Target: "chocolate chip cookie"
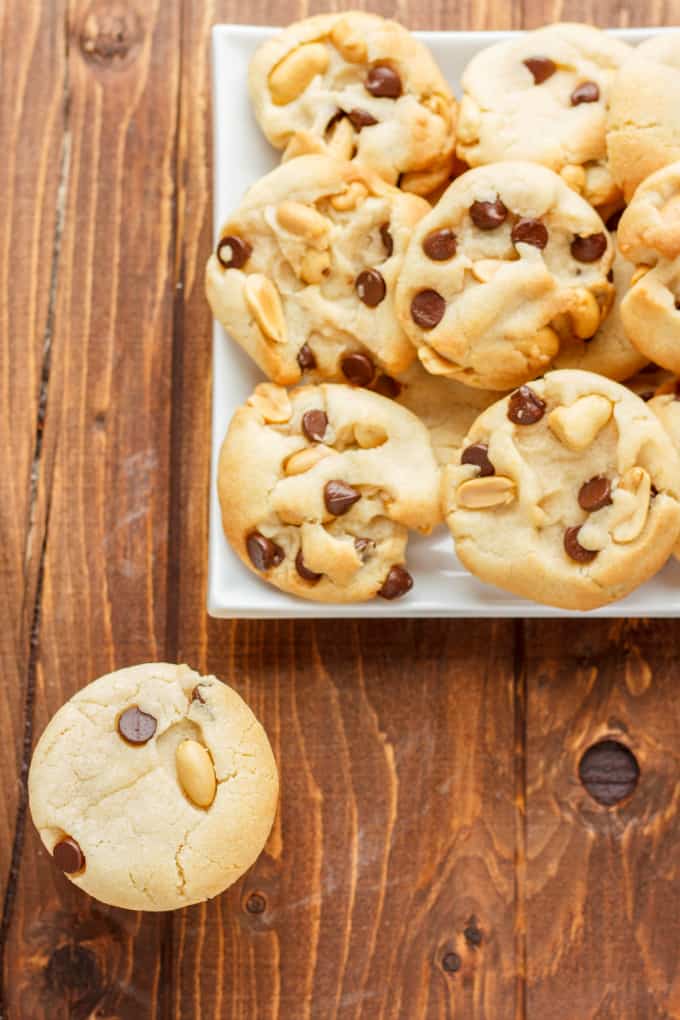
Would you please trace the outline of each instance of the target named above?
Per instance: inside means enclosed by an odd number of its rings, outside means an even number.
[[[621,385],[593,373],[571,370],[554,372],[515,391],[483,413],[471,429],[457,462],[445,471],[444,498],[446,516],[461,562],[482,580],[533,600],[566,609],[589,610],[620,599],[654,574],[668,560],[680,532],[680,460],[657,418],[639,398]]]

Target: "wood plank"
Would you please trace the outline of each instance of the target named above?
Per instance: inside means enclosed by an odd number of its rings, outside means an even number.
[[[110,668],[166,656],[168,485],[172,311],[174,291],[174,187],[180,58],[179,2],[154,0],[142,6],[117,0],[71,0],[67,19],[55,32],[55,51],[67,53],[68,85],[66,105],[71,152],[56,298],[53,343],[43,455],[51,470],[41,475],[40,506],[50,509],[38,634],[34,724],[39,733],[51,714],[79,687]],[[29,823],[5,954],[5,1008],[10,1017],[162,1017],[166,988],[159,982],[161,957],[171,932],[163,915],[136,915],[99,906],[58,875]]]

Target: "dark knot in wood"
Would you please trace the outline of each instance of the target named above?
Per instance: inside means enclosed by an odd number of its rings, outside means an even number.
[[[472,916],[469,920],[463,932],[464,937],[467,945],[475,949],[479,948],[483,940],[483,933],[479,927],[475,916]]]
[[[461,957],[456,952],[448,951],[443,957],[441,962],[443,970],[448,973],[456,973],[461,969],[462,963]]]
[[[640,770],[634,754],[620,742],[612,740],[605,740],[589,748],[582,757],[579,766],[579,778],[584,787],[592,798],[599,804],[609,807],[617,804],[629,798],[635,790],[640,776]]]
[[[72,1002],[86,1002],[95,1005],[102,997],[105,991],[102,982],[102,978],[95,954],[81,945],[69,943],[61,946],[52,952],[45,965],[45,982],[51,993],[60,999]]]
[[[134,59],[139,51],[143,32],[139,17],[125,2],[104,2],[98,1],[90,7],[84,18],[80,35],[80,47],[86,58],[96,64],[117,70],[127,67]]]
[[[246,902],[246,909],[249,913],[257,915],[265,912],[267,906],[265,897],[260,893],[254,892],[251,893]]]

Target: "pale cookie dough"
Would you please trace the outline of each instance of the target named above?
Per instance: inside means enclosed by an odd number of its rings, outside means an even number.
[[[655,172],[639,186],[619,225],[618,242],[622,254],[637,266],[631,288],[621,304],[621,316],[625,330],[636,347],[649,359],[675,373],[680,373],[680,161]]]
[[[223,228],[215,251],[207,263],[206,290],[214,315],[271,379],[283,386],[297,382],[305,372],[319,379],[342,379],[368,386],[377,366],[393,375],[406,369],[416,356],[397,320],[393,299],[397,278],[413,226],[430,208],[424,199],[399,191],[358,165],[317,155],[301,157],[282,165],[255,184]]]
[[[374,15],[356,11],[315,16],[294,24],[259,48],[250,65],[249,87],[256,116],[268,140],[287,155],[322,150],[342,159],[356,159],[389,182],[424,196],[446,180],[455,146],[456,101],[428,50],[401,25]]]
[[[607,277],[613,261],[614,246],[598,213],[554,172],[534,163],[503,162],[469,171],[453,182],[435,208],[415,226],[397,287],[397,312],[427,371],[482,388],[507,390],[545,371],[561,349],[573,339],[592,337],[608,312],[614,296],[614,287]]]
[[[607,124],[607,148],[610,169],[627,202],[631,201],[638,185],[652,173],[667,165],[680,159],[680,110],[677,98],[680,91],[680,31],[655,36],[640,45],[616,76],[612,84]]]
[[[325,602],[354,602],[378,595],[390,599],[406,595],[413,583],[404,563],[409,527],[427,533],[441,520],[439,471],[425,426],[409,411],[384,397],[367,390],[340,385],[303,386],[291,392],[267,383],[261,384],[234,417],[220,452],[218,486],[224,530],[235,551],[249,568],[280,589],[308,599]]]
[[[671,440],[680,457],[680,387],[676,378],[671,378],[662,385],[656,395],[649,400],[648,407],[656,414]],[[677,542],[674,551],[675,558],[680,559],[680,542]]]
[[[564,23],[547,26],[484,49],[471,60],[462,77],[464,96],[459,109],[457,155],[473,167],[505,160],[531,160],[563,174],[565,180],[607,216],[620,202],[620,194],[606,163],[606,117],[612,78],[631,53],[629,46],[588,25]]]
[[[444,506],[459,558],[478,578],[524,597],[564,609],[589,610],[624,597],[659,570],[669,557],[680,533],[680,460],[660,423],[648,407],[625,387],[593,373],[568,370],[553,372],[508,396],[484,412],[471,429],[458,462],[444,473]]]
[[[126,668],[101,677],[78,692],[52,718],[35,748],[29,775],[30,810],[41,839],[56,864],[76,886],[102,902],[131,910],[171,910],[212,898],[234,883],[254,862],[264,847],[273,823],[278,799],[278,774],[271,748],[262,726],[238,694],[212,676],[203,677],[186,666],[155,663]]]
[[[553,362],[553,369],[579,369],[595,372],[617,381],[626,380],[639,371],[647,364],[648,359],[638,351],[628,337],[623,326],[620,311],[621,303],[628,291],[635,268],[616,251],[611,278],[616,290],[616,297],[610,312],[591,338],[580,339],[575,337],[561,347]]]

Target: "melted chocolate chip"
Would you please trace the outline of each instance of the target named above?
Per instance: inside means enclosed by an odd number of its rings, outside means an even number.
[[[549,238],[549,234],[545,225],[539,220],[528,218],[523,218],[516,223],[512,230],[511,238],[514,244],[521,243],[525,243],[542,250],[547,246]]]
[[[321,573],[316,573],[305,566],[303,559],[302,549],[300,549],[296,555],[295,564],[296,570],[300,577],[311,583],[316,583],[321,579],[322,575]]]
[[[365,88],[372,96],[394,99],[400,98],[402,91],[402,82],[399,73],[390,66],[382,64],[383,65],[377,65],[370,69],[365,80]]]
[[[551,77],[557,70],[556,64],[550,58],[541,56],[537,56],[526,58],[523,62],[533,76],[535,85],[539,85]]]
[[[302,430],[305,436],[312,442],[322,442],[327,430],[328,422],[327,416],[323,410],[317,409],[306,411],[302,418]]]
[[[256,531],[247,536],[246,543],[249,558],[257,570],[265,571],[280,564],[286,556],[283,549],[270,539]]]
[[[400,395],[402,387],[400,383],[390,376],[383,374],[378,377],[374,386],[374,391],[379,394],[389,398],[394,399]]]
[[[364,538],[355,538],[354,543],[355,548],[360,557],[364,563],[368,557],[375,549],[376,544],[372,539]]]
[[[394,249],[394,244],[392,236],[390,232],[390,223],[385,223],[380,226],[380,235],[386,254],[388,258],[392,256]]]
[[[581,508],[589,512],[593,512],[602,508],[612,503],[611,492],[611,485],[610,480],[605,476],[599,475],[590,479],[581,486],[578,496],[578,502]]]
[[[479,468],[479,477],[483,477],[490,476],[495,474],[495,469],[488,457],[488,445],[483,443],[475,443],[464,449],[461,458],[461,463],[474,465]]]
[[[607,229],[611,233],[616,232],[618,228],[620,220],[626,208],[621,208],[610,215],[606,222]]]
[[[578,261],[585,263],[591,263],[596,261],[603,256],[607,249],[607,236],[603,233],[597,233],[586,237],[577,236],[572,240],[571,247],[571,254]]]
[[[377,594],[384,599],[391,600],[401,597],[411,590],[414,582],[412,577],[405,568],[399,565],[396,565],[391,567],[383,584]]]
[[[232,268],[239,269],[243,267],[252,254],[252,247],[248,242],[243,239],[233,235],[227,235],[219,241],[216,254],[219,262],[225,269]]]
[[[414,322],[422,328],[427,330],[435,328],[443,317],[446,310],[446,301],[436,290],[426,289],[416,294],[411,303],[411,316]]]
[[[355,283],[355,289],[361,301],[370,308],[376,307],[383,301],[386,295],[386,285],[382,276],[378,270],[374,269],[368,269],[361,272],[357,277]]]
[[[298,352],[297,357],[297,362],[302,372],[314,370],[316,368],[317,364],[315,356],[309,345],[305,343]]]
[[[455,256],[457,248],[457,241],[456,234],[449,228],[444,228],[430,232],[423,241],[422,247],[425,254],[428,258],[434,261],[447,261]]]
[[[523,385],[510,396],[507,414],[509,419],[515,424],[524,426],[536,423],[545,415],[546,404],[529,386]]]
[[[341,362],[341,370],[348,381],[352,384],[358,386],[368,386],[374,378],[375,370],[373,363],[367,356],[360,353],[353,353],[344,357]]]
[[[595,559],[598,551],[585,549],[578,541],[578,535],[580,531],[580,526],[575,526],[566,529],[564,536],[564,548],[569,557],[576,562],[581,563],[588,563]]]
[[[362,128],[372,126],[378,123],[378,120],[367,111],[357,108],[348,112],[347,116],[350,121],[357,132],[361,132]]]
[[[129,743],[135,745],[141,745],[147,743],[155,734],[157,727],[157,719],[152,715],[144,712],[137,706],[131,706],[119,716],[117,726],[120,736]]]
[[[470,208],[470,215],[475,225],[480,229],[485,231],[496,229],[504,223],[509,212],[499,197],[492,202],[482,201],[475,201]]]
[[[348,512],[351,508],[361,497],[361,493],[345,482],[341,480],[332,480],[327,482],[324,488],[324,500],[326,508],[331,515],[340,516]]]
[[[600,97],[600,91],[598,85],[592,81],[588,81],[580,84],[571,94],[571,105],[576,106],[585,103],[590,103],[597,102]]]
[[[610,269],[607,274],[607,278],[608,282],[613,283],[614,283],[614,270]]]
[[[85,867],[85,857],[79,845],[73,838],[66,836],[58,843],[53,847],[53,859],[58,868],[65,873],[72,874],[82,871]]]

